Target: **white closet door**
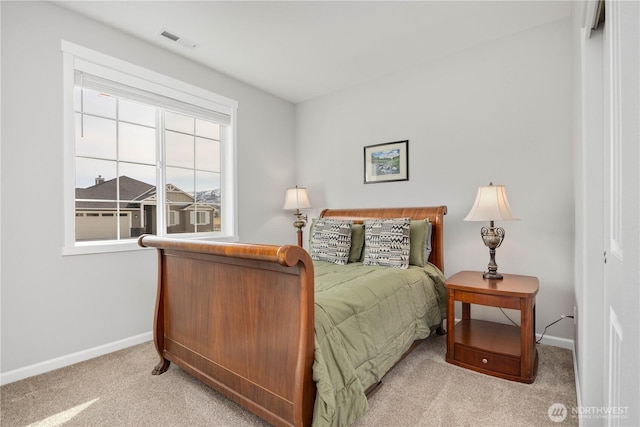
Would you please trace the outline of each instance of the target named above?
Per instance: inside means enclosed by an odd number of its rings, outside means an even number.
[[[605,404],[609,414],[606,418],[606,425],[615,426],[640,425],[639,391],[640,371],[637,358],[640,353],[640,137],[640,65],[640,3],[636,1],[616,1],[605,1],[604,51],[605,127],[604,131],[605,159],[604,189],[605,247],[605,284],[604,312],[606,321],[605,330]]]

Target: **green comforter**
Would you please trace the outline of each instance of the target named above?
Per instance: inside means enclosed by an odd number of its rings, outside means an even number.
[[[424,267],[411,266],[406,270],[382,267],[364,266],[360,263],[340,265],[314,260],[315,278],[315,362],[313,368],[313,375],[317,388],[313,422],[313,426],[346,426],[364,414],[368,406],[364,390],[379,381],[382,377],[401,357],[416,339],[426,338],[434,327],[440,324],[446,313],[446,299],[443,274],[435,267],[429,264]]]

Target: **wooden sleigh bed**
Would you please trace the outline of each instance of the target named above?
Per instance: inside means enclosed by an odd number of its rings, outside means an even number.
[[[290,245],[278,246],[257,244],[223,243],[173,239],[144,235],[139,238],[139,246],[157,248],[159,257],[158,284],[154,328],[155,347],[161,359],[153,371],[155,376],[168,370],[171,362],[273,425],[309,426],[313,423],[316,386],[314,379],[315,325],[314,264],[309,253],[300,247]],[[443,231],[443,218],[447,211],[446,206],[430,207],[363,209],[325,209],[320,218],[349,219],[361,224],[365,219],[407,217],[413,220],[428,219],[431,224],[431,251],[428,261],[444,272]]]

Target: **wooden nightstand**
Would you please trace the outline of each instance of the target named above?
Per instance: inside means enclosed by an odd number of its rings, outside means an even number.
[[[539,289],[539,283],[537,277],[505,274],[502,280],[483,279],[482,272],[462,271],[447,279],[445,285],[447,292],[447,362],[487,374],[510,380],[528,383],[534,382],[538,366],[538,358],[535,340],[535,297]],[[521,310],[521,327],[500,323],[471,319],[470,304],[475,304]],[[455,301],[462,301],[462,320],[455,325]]]

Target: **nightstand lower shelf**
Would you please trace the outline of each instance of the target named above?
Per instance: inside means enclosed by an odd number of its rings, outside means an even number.
[[[520,328],[510,325],[472,319],[465,319],[456,324],[455,329],[454,347],[455,360],[447,360],[448,362],[484,373],[494,375],[498,372],[501,377],[513,380],[521,380]]]

